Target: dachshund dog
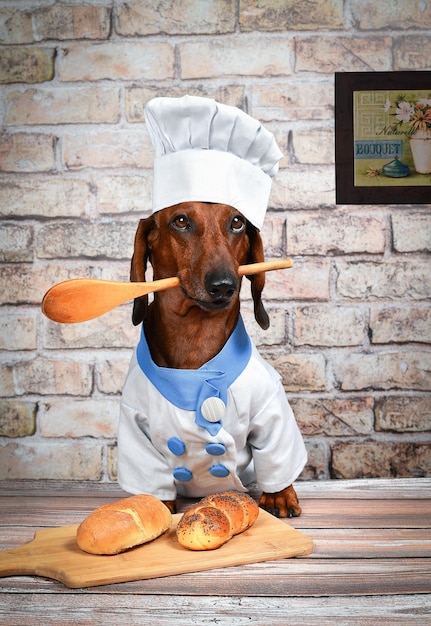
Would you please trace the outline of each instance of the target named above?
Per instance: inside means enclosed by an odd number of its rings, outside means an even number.
[[[134,252],[131,263],[131,281],[145,281],[146,266],[149,261],[153,269],[154,280],[175,276],[179,278],[180,286],[156,293],[150,305],[147,296],[136,298],[133,309],[133,322],[136,326],[145,320],[145,333],[152,360],[161,368],[196,370],[215,357],[232,334],[240,315],[240,295],[241,280],[238,276],[238,266],[250,263],[260,262],[264,260],[263,246],[259,231],[235,209],[227,205],[189,201],[166,208],[140,221],[135,238]],[[287,485],[276,493],[262,493],[258,505],[279,517],[300,516],[301,510],[293,485]],[[249,276],[254,304],[255,319],[264,330],[269,327],[269,319],[261,300],[261,295],[265,281],[265,273]],[[173,513],[176,509],[176,500],[164,501]]]

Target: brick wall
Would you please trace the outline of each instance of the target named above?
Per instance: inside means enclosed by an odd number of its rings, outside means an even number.
[[[334,71],[431,70],[431,1],[377,2],[373,0],[161,0],[71,0],[62,3],[51,0],[3,1],[0,8],[0,119],[3,132],[0,153],[0,236],[1,240],[0,309],[0,479],[75,479],[114,482],[119,396],[138,331],[130,323],[130,303],[93,321],[76,325],[57,325],[40,315],[40,302],[47,288],[67,278],[89,276],[127,281],[134,233],[139,218],[149,213],[152,156],[143,118],[144,104],[155,95],[203,94],[241,107],[272,129],[285,155],[274,186],[263,234],[267,257],[293,256],[295,269],[268,274],[265,300],[273,322],[268,332],[258,331],[252,317],[249,295],[244,291],[244,317],[261,351],[280,372],[309,449],[309,463],[301,478],[308,479],[431,475],[430,268],[427,254],[431,246],[429,206],[336,206],[334,190]]]

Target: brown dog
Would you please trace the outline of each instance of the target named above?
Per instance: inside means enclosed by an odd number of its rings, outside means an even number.
[[[240,312],[239,296],[241,280],[238,276],[238,265],[264,261],[263,247],[259,231],[236,210],[227,205],[193,202],[185,202],[157,212],[150,217],[140,221],[136,234],[134,252],[131,265],[131,281],[145,281],[147,261],[151,263],[155,279],[177,276],[180,280],[180,287],[156,293],[150,305],[146,296],[134,300],[133,322],[136,326],[145,320],[145,333],[153,361],[162,368],[197,370],[220,352],[236,326]],[[301,512],[294,488],[290,485],[275,493],[262,493],[259,503],[261,507],[280,517],[298,516]],[[269,327],[269,320],[260,298],[265,281],[265,274],[250,275],[255,317],[260,326],[265,329]],[[171,510],[175,512],[175,500],[164,500]]]

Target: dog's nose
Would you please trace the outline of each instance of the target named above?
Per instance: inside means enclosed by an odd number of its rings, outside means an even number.
[[[207,273],[205,280],[205,287],[208,294],[215,300],[225,300],[232,297],[236,292],[238,285],[238,280],[233,274],[215,271]]]

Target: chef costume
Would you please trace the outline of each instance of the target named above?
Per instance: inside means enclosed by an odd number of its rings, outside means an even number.
[[[261,357],[248,334],[240,317],[233,333],[219,353],[196,371],[159,367],[152,360],[142,324],[140,340],[132,358],[122,394],[118,439],[118,482],[129,493],[150,493],[164,500],[174,500],[177,495],[199,498],[212,493],[230,490],[246,491],[256,487],[268,493],[279,491],[294,482],[308,460],[304,443],[285,394],[280,375]],[[268,203],[272,177],[278,170],[278,163],[282,155],[273,136],[257,121],[240,110],[207,98],[185,96],[181,98],[154,98],[145,107],[145,119],[155,152],[153,188],[153,213],[183,201],[195,201],[227,204],[236,208],[258,229],[262,227]]]

